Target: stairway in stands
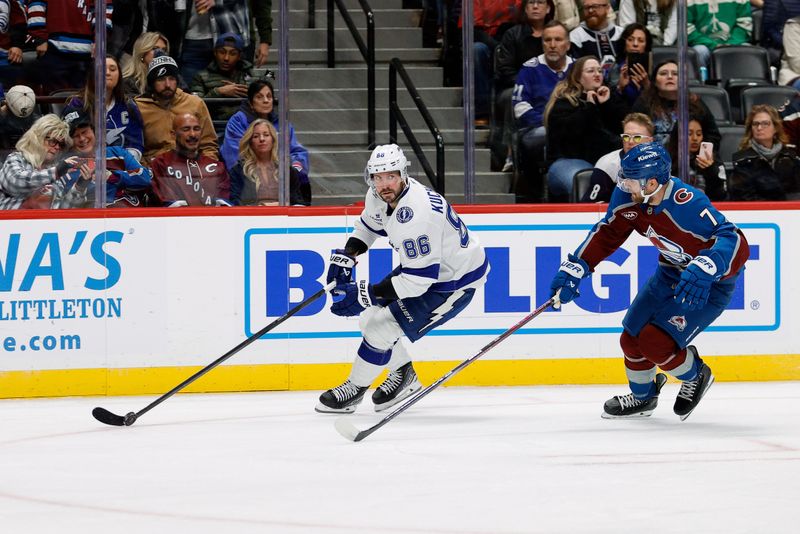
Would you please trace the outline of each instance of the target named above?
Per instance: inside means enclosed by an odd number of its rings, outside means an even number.
[[[337,9],[335,16],[336,68],[327,68],[326,1],[316,0],[315,29],[308,29],[308,0],[289,0],[290,121],[294,124],[298,139],[310,152],[310,175],[313,191],[314,205],[345,205],[364,200],[365,188],[363,170],[369,155],[367,125],[367,68],[355,42]],[[442,133],[445,143],[446,197],[453,203],[463,203],[464,135],[461,87],[443,87],[443,73],[439,61],[440,49],[422,48],[421,10],[402,8],[403,0],[368,0],[375,14],[376,68],[376,143],[388,143],[388,110],[389,60],[394,57],[400,58]],[[514,203],[514,195],[510,193],[511,174],[490,172],[490,152],[485,146],[488,130],[475,130],[476,203]],[[431,165],[435,170],[435,146],[433,138],[399,79],[398,94],[403,112],[420,142]],[[430,185],[402,131],[398,128],[398,141],[411,162],[410,174],[426,184]],[[273,1],[273,24],[275,28],[268,67],[277,72],[280,37],[278,3]],[[366,18],[357,0],[344,0],[347,9],[366,43]]]

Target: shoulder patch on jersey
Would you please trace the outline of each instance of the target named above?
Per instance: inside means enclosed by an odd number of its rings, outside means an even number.
[[[621,213],[622,216],[628,220],[633,220],[638,217],[638,213],[635,211],[626,211]]]
[[[397,211],[396,216],[397,220],[401,223],[405,223],[409,221],[413,218],[414,214],[412,209],[407,206],[403,206]]]
[[[685,188],[679,188],[675,193],[673,197],[676,204],[684,204],[689,202],[693,198],[694,194]]]

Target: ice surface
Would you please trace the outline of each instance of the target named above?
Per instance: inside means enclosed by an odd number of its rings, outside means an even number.
[[[176,396],[147,413],[133,427],[107,427],[92,419],[91,410],[97,404],[121,415],[144,408],[154,397],[84,398],[0,401],[0,533],[262,533],[266,532],[565,533],[794,533],[800,531],[800,382],[717,383],[690,418],[681,423],[671,410],[678,386],[672,382],[664,388],[659,407],[650,419],[607,421],[599,417],[605,399],[626,389],[619,386],[483,388],[440,388],[359,444],[346,441],[332,426],[336,417],[313,412],[318,392],[283,392]],[[379,420],[368,398],[352,418],[361,429]]]

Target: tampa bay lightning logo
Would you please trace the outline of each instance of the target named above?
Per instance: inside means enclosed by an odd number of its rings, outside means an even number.
[[[397,212],[396,216],[397,220],[401,223],[405,223],[411,220],[414,215],[413,210],[409,207],[405,206],[400,208]]]

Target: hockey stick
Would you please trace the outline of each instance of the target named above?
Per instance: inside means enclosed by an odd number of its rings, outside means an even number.
[[[358,430],[350,421],[348,417],[341,417],[335,421],[335,427],[340,434],[351,441],[357,442],[362,440],[385,425],[442,384],[455,374],[459,372],[489,351],[551,306],[559,304],[558,296],[556,295],[543,304],[481,349],[478,353],[464,361],[444,375],[399,406],[374,425],[364,430]]]
[[[216,367],[255,341],[322,296],[336,285],[333,281],[290,310],[285,314],[266,326],[208,365],[185,380],[138,412],[130,412],[124,417],[113,413],[101,407],[95,407],[92,412],[93,417],[104,424],[115,426],[130,426],[141,416]]]

